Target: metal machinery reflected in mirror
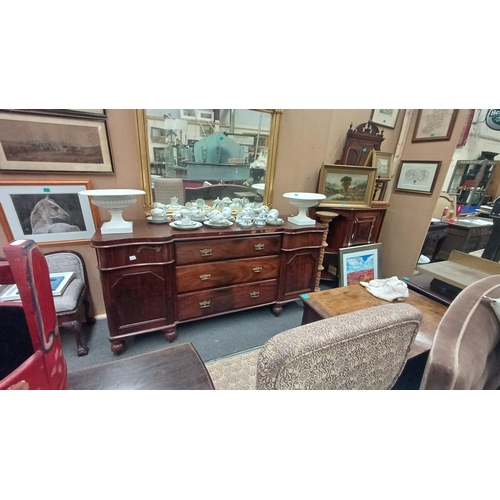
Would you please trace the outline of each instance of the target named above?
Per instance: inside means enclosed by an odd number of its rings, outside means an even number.
[[[226,196],[254,195],[256,199],[271,207],[272,205],[278,132],[282,110],[266,110],[215,109],[211,110],[148,109],[136,111],[143,188],[146,193],[144,197],[144,210],[148,215],[155,201],[167,202],[159,199],[160,187],[168,184],[168,196],[186,199],[205,192],[201,189],[208,186],[214,192]]]

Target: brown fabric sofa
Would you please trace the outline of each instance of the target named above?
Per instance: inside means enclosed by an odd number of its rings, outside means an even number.
[[[478,281],[464,289],[454,300],[443,317],[437,331],[425,368],[420,389],[454,390],[461,389],[496,389],[500,387],[500,323],[489,300],[483,298],[484,295],[493,298],[500,298],[500,275],[493,275]]]

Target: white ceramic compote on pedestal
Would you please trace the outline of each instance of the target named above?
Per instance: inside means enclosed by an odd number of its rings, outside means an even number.
[[[318,202],[326,198],[326,196],[322,194],[314,193],[294,192],[284,193],[283,195],[292,205],[299,208],[299,213],[295,216],[288,217],[288,221],[291,223],[302,226],[308,226],[313,225],[317,222],[307,216],[307,209],[311,207],[316,206]]]
[[[108,209],[111,215],[111,220],[102,224],[101,229],[102,234],[133,233],[133,222],[124,220],[122,216],[123,209],[130,205],[134,204],[137,200],[137,196],[145,194],[145,191],[133,189],[99,189],[97,190],[90,190],[80,191],[79,195],[91,196],[91,202],[96,206]]]

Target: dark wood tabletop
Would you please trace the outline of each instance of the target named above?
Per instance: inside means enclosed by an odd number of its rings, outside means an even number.
[[[107,363],[68,374],[68,386],[70,390],[209,390],[214,388],[211,378],[200,356],[191,343],[183,343],[171,347]]]

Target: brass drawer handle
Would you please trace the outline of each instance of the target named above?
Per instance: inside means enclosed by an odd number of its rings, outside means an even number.
[[[250,292],[250,297],[253,298],[258,298],[260,293],[259,291],[252,291],[254,292]]]
[[[204,274],[199,276],[200,280],[209,280],[211,278],[211,274]]]
[[[263,268],[261,267],[254,267],[253,270],[255,273],[259,273],[262,272]]]
[[[211,256],[212,254],[212,249],[210,248],[207,248],[200,250],[200,253],[202,257]]]
[[[201,309],[202,308],[206,308],[210,307],[211,301],[204,301],[199,303]]]
[[[255,244],[254,248],[256,249],[254,250],[263,250],[265,246],[263,243],[257,243],[259,244]]]

